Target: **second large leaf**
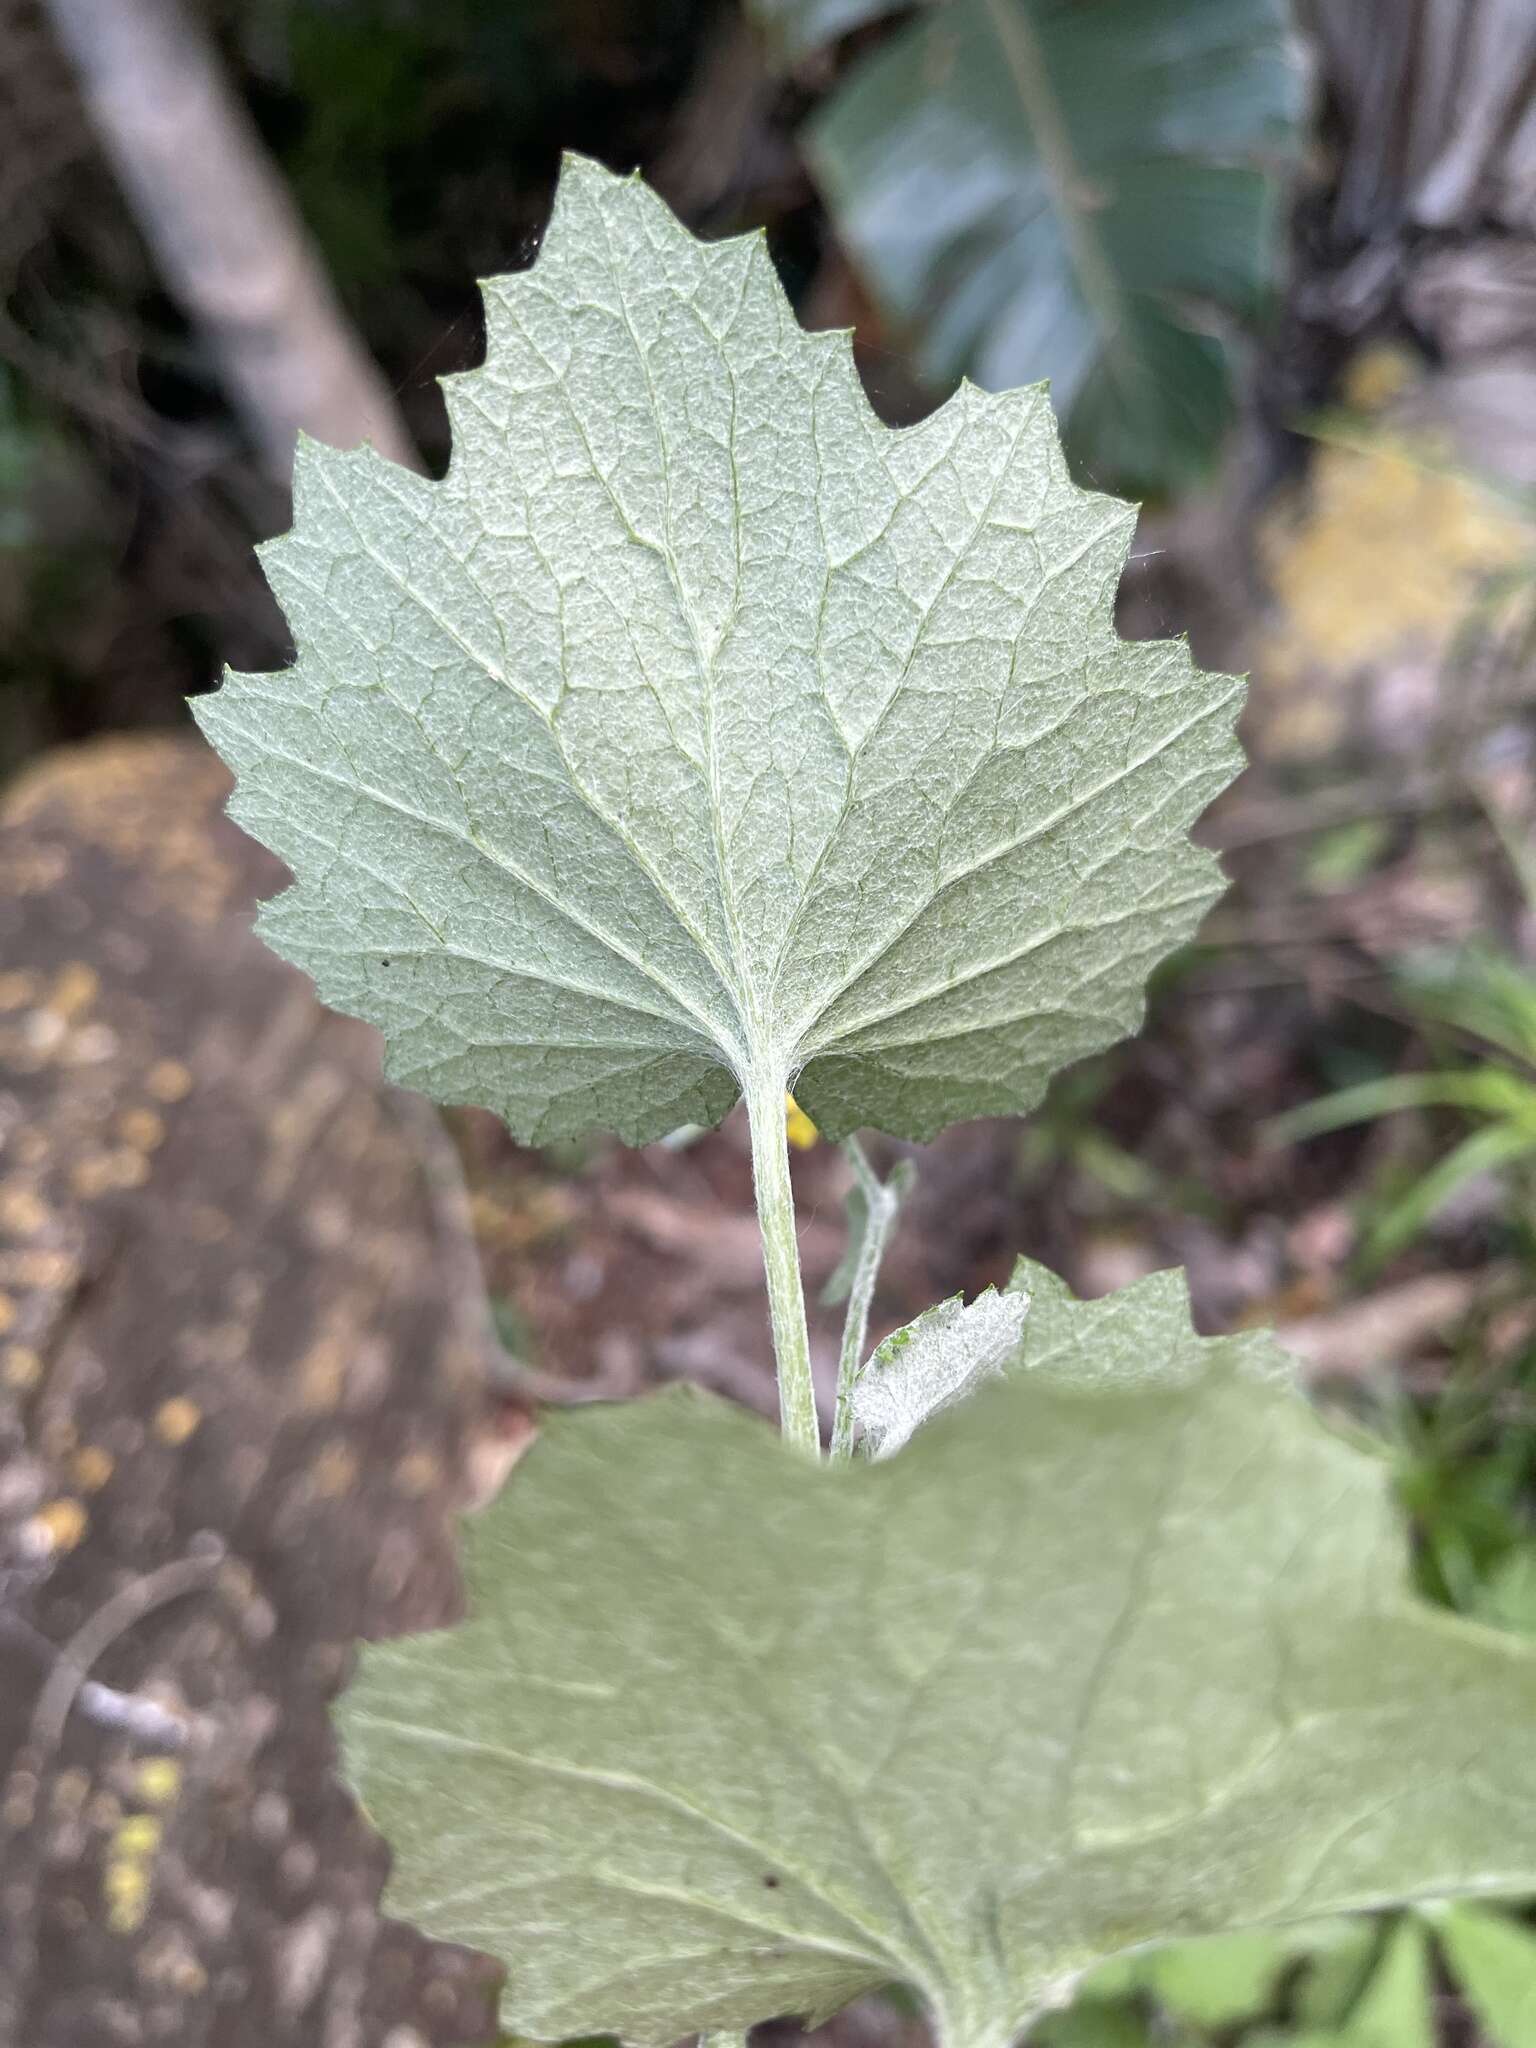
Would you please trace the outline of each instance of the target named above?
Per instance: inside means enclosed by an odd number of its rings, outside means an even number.
[[[894,1457],[818,1470],[754,1418],[692,1392],[557,1419],[498,1503],[465,1529],[472,1619],[458,1631],[370,1648],[341,1716],[348,1767],[395,1854],[390,1905],[435,1935],[489,1949],[510,1965],[503,2023],[537,2041],[611,2032],[647,2048],[788,2013],[822,2017],[859,1992],[897,1979],[919,1991],[942,2048],[1011,2048],[1029,2021],[1110,1956],[1175,1939],[1443,1894],[1523,1894],[1536,1878],[1536,1657],[1528,1645],[1423,1608],[1408,1595],[1405,1545],[1382,1460],[1331,1435],[1298,1397],[1268,1337],[1196,1338],[1178,1279],[1156,1275],[1106,1301],[1079,1303],[1038,1267],[1020,1273],[1034,1295],[1016,1358],[979,1394],[931,1420]]]
[[[1280,170],[1291,143],[1302,83],[1281,0],[953,0],[928,11],[860,67],[811,127],[810,152],[846,243],[898,324],[915,335],[921,367],[941,382],[964,372],[995,388],[1048,376],[1079,471],[1140,493],[1181,484],[1207,461],[1228,412],[1228,377],[1217,327],[1254,310],[1274,276]]]

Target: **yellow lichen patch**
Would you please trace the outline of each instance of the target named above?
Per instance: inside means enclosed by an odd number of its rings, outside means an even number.
[[[162,1104],[173,1104],[183,1099],[191,1089],[193,1078],[189,1069],[181,1062],[171,1059],[162,1059],[153,1065],[146,1076],[145,1085],[149,1094]]]
[[[164,1401],[157,1410],[153,1422],[155,1433],[166,1444],[175,1447],[185,1443],[199,1427],[203,1419],[202,1412],[194,1402],[182,1395]]]
[[[94,1002],[99,992],[99,978],[94,969],[84,962],[72,962],[63,967],[58,974],[48,998],[48,1008],[68,1021],[76,1021]]]
[[[16,1305],[9,1295],[0,1291],[0,1335],[14,1326],[16,1318]]]
[[[126,1109],[117,1119],[117,1129],[125,1144],[139,1152],[153,1151],[163,1142],[165,1135],[165,1122],[158,1112],[143,1106]]]
[[[81,1502],[71,1497],[59,1497],[41,1507],[31,1519],[31,1526],[40,1540],[39,1547],[53,1553],[69,1551],[76,1547],[85,1533],[89,1520],[87,1511]]]
[[[1350,437],[1319,441],[1301,497],[1267,519],[1258,533],[1259,553],[1275,603],[1275,623],[1256,651],[1257,686],[1276,685],[1286,696],[1268,707],[1265,743],[1293,755],[1319,752],[1337,741],[1347,722],[1347,697],[1325,685],[1402,656],[1438,663],[1476,612],[1491,601],[1496,579],[1525,564],[1536,580],[1536,530],[1507,504],[1456,468],[1427,437],[1411,441],[1400,432],[1368,420]],[[1368,356],[1347,396],[1359,409],[1380,407],[1401,388],[1402,366],[1397,360],[1378,366]]]
[[[97,1491],[107,1483],[115,1467],[115,1460],[110,1452],[98,1445],[85,1445],[76,1452],[71,1462],[71,1471],[75,1484],[85,1493]]]
[[[9,1344],[0,1349],[0,1380],[13,1391],[26,1391],[36,1386],[42,1377],[42,1358],[34,1348],[17,1344]]]
[[[134,1788],[137,1795],[146,1806],[166,1806],[172,1804],[179,1795],[183,1777],[181,1764],[173,1758],[157,1757],[142,1760],[137,1766],[134,1775]]]
[[[1418,362],[1409,351],[1388,343],[1365,348],[1348,364],[1340,394],[1344,404],[1353,410],[1370,413],[1380,412],[1409,389],[1419,374]]]
[[[23,971],[0,972],[0,1013],[15,1011],[37,1000],[39,993],[39,985],[35,974]]]
[[[49,1211],[34,1188],[21,1181],[0,1184],[0,1229],[22,1236],[34,1235],[45,1227],[49,1220]]]
[[[356,1453],[346,1443],[334,1442],[324,1449],[313,1465],[311,1476],[315,1494],[322,1498],[340,1498],[352,1490],[358,1477],[359,1463]]]
[[[792,1094],[786,1093],[786,1133],[789,1145],[797,1149],[806,1150],[811,1148],[817,1143],[819,1134],[816,1126],[809,1116],[800,1108]]]

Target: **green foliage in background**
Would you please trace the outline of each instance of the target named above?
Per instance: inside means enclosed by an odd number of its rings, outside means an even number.
[[[1458,1192],[1477,1177],[1493,1173],[1509,1175],[1536,1162],[1536,976],[1522,964],[1487,948],[1447,960],[1428,960],[1398,977],[1405,1006],[1444,1041],[1449,1036],[1448,1059],[1429,1071],[1390,1075],[1338,1090],[1273,1121],[1268,1130],[1274,1142],[1297,1141],[1408,1110],[1446,1110],[1461,1114],[1471,1126],[1466,1135],[1400,1192],[1378,1205],[1363,1248],[1368,1264],[1380,1264],[1407,1247]]]
[[[263,0],[231,11],[228,34],[251,81],[264,129],[336,282],[352,305],[368,304],[386,317],[406,274],[457,286],[457,276],[442,273],[442,242],[463,243],[456,188],[465,174],[478,175],[493,137],[500,176],[530,151],[550,101],[564,103],[575,67],[553,0]]]
[[[1436,1964],[1444,1971],[1477,2020],[1482,2048],[1531,2048],[1536,2041],[1536,1932],[1505,1914],[1479,1905],[1458,1903],[1375,1920],[1355,1917],[1180,1943],[1093,1972],[1071,2010],[1039,2028],[1038,2048],[1199,2048],[1236,2037],[1248,2048],[1434,2048],[1438,2040]]]
[[[1229,336],[1262,308],[1276,276],[1281,175],[1295,149],[1303,86],[1283,0],[952,0],[925,8],[852,69],[805,129],[805,147],[847,248],[899,332],[912,338],[919,367],[940,385],[965,374],[992,388],[1048,377],[1078,474],[1145,494],[1177,489],[1204,470],[1230,416]],[[777,47],[791,57],[891,9],[885,0],[749,0]]]

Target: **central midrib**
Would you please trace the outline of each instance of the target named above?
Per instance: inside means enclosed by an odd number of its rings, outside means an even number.
[[[625,331],[646,385],[662,482],[662,556],[677,608],[689,636],[698,673],[703,710],[711,834],[721,906],[736,986],[734,992],[744,1039],[745,1064],[759,1069],[775,1064],[788,1071],[764,1027],[733,892],[723,826],[714,702],[715,653],[707,653],[697,619],[687,597],[673,546],[671,473],[660,403],[647,355],[630,314],[621,266],[616,262],[606,213],[600,213],[616,297]],[[739,604],[741,576],[740,505],[735,453],[736,389],[722,349],[721,362],[731,386],[731,423],[729,447],[733,497],[733,529],[737,579],[732,618]],[[756,259],[755,249],[747,260],[747,271]],[[738,1069],[737,1078],[745,1085],[746,1075]]]

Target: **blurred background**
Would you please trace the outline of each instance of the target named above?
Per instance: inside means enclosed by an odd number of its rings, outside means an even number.
[[[382,1089],[366,1031],[331,1018],[248,937],[251,906],[282,874],[219,818],[223,777],[192,736],[184,703],[234,667],[281,668],[290,644],[251,550],[285,526],[295,431],[442,470],[448,442],[436,377],[479,360],[477,278],[532,261],[564,147],[642,172],[701,235],[763,228],[802,321],[850,328],[873,405],[893,424],[921,417],[965,376],[992,388],[1050,378],[1077,479],[1145,504],[1119,607],[1127,636],[1188,634],[1203,664],[1252,671],[1247,774],[1200,828],[1234,882],[1197,944],[1159,976],[1142,1036],[1064,1077],[1031,1120],[965,1126],[926,1149],[877,1302],[878,1337],[943,1294],[1000,1281],[1025,1251],[1090,1295],[1181,1263],[1203,1330],[1278,1323],[1326,1402],[1380,1448],[1411,1518],[1426,1596],[1507,1628],[1536,1632],[1536,20],[1530,0],[198,0],[0,0],[0,1527],[0,1758],[9,1757],[0,1849],[12,1933],[0,1955],[0,2040],[46,2048],[145,2041],[407,2047],[489,2041],[493,1971],[378,1920],[382,1854],[330,1780],[326,1713],[357,1633],[440,1622],[456,1598],[446,1516],[508,1469],[536,1401],[618,1396],[686,1376],[768,1409],[772,1378],[744,1135],[733,1126],[675,1148],[522,1151],[486,1116],[436,1117]],[[1330,2041],[1370,2048],[1536,2044],[1536,1930],[1490,1914],[1469,1933],[1410,1916],[1190,1947],[1098,1983],[1051,2030],[1053,2048]],[[839,1259],[844,1163],[804,1129],[795,1165],[812,1293]],[[921,2038],[889,2001],[837,2023],[854,2048]],[[88,1712],[51,1687],[61,1648],[84,1641],[101,1697]],[[827,1313],[812,1336],[830,1380],[837,1328]]]

